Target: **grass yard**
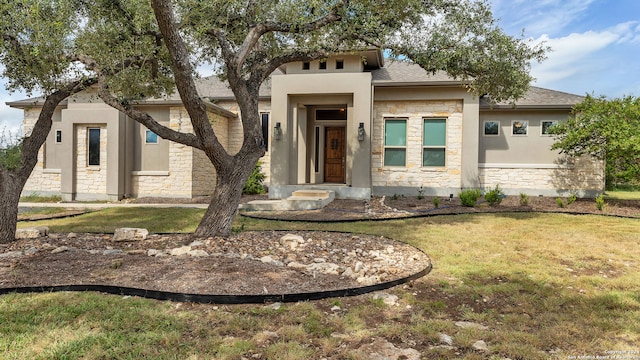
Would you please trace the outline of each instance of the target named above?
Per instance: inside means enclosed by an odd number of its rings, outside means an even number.
[[[400,306],[388,306],[368,295],[283,305],[279,310],[257,305],[224,306],[174,303],[89,293],[13,294],[0,297],[0,358],[5,359],[140,359],[251,359],[253,355],[260,359],[367,359],[367,354],[359,349],[374,338],[383,338],[402,348],[419,349],[424,359],[567,359],[574,356],[605,356],[609,350],[640,357],[640,220],[613,217],[526,213],[474,214],[417,219],[337,224],[319,224],[237,219],[235,230],[312,229],[377,234],[405,241],[427,252],[435,263],[432,273],[408,286],[397,287],[386,291],[399,297]],[[49,225],[53,232],[111,231],[115,227],[136,225],[156,232],[193,230],[202,210],[176,209],[109,209],[74,218],[37,223]],[[468,321],[485,325],[486,329],[457,327],[456,321]],[[440,334],[451,336],[453,348],[441,347]],[[487,352],[473,349],[477,340],[482,340],[489,346]]]

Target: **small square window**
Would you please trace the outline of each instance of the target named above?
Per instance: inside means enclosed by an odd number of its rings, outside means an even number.
[[[553,120],[547,121],[546,120],[541,122],[541,135],[552,135],[550,132],[550,130],[553,126],[557,125],[557,121],[551,121]]]
[[[310,62],[303,62],[302,65],[302,70],[309,70],[310,68]]]
[[[498,121],[484,121],[484,135],[487,136],[498,136],[500,131],[500,122]]]
[[[512,135],[517,136],[526,136],[528,132],[528,121],[512,121]]]
[[[158,135],[153,132],[152,131],[147,129],[145,133],[145,143],[148,144],[158,144],[159,141],[158,136]]]
[[[60,130],[56,130],[55,133],[55,142],[58,143],[62,143],[62,131]]]
[[[336,69],[344,69],[344,60],[336,60]]]
[[[327,62],[325,61],[321,61],[319,64],[319,69],[322,70],[326,70],[327,68]]]

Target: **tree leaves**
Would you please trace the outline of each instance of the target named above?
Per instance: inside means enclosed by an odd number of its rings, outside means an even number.
[[[595,97],[588,94],[584,101],[574,107],[573,112],[575,116],[571,117],[568,121],[561,123],[551,129],[552,133],[557,135],[557,141],[551,149],[559,149],[564,153],[571,156],[589,155],[605,161],[606,166],[607,183],[638,183],[640,176],[640,98],[630,96],[608,100],[605,96]]]

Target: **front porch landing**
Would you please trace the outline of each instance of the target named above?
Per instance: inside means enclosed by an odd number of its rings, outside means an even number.
[[[323,208],[335,199],[335,192],[331,190],[298,190],[291,193],[293,194],[285,199],[269,200],[257,200],[251,201],[245,204],[241,204],[240,209],[251,211],[278,211],[301,210],[314,210]]]

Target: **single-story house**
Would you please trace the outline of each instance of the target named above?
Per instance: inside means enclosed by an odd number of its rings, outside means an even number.
[[[594,196],[604,190],[604,164],[589,157],[568,159],[549,149],[555,140],[547,132],[552,125],[569,117],[572,106],[583,100],[581,96],[535,87],[514,104],[490,104],[486,97],[476,97],[459,82],[442,73],[431,75],[416,65],[397,61],[385,63],[381,50],[371,50],[356,54],[340,54],[321,61],[288,63],[274,73],[260,91],[260,111],[267,152],[261,162],[271,198],[285,198],[295,190],[307,188],[334,190],[337,198],[366,199],[373,195],[417,195],[420,187],[425,195],[449,196],[467,188],[487,188],[499,185],[505,193],[556,196],[575,192],[582,196]],[[24,189],[24,193],[59,194],[64,200],[119,199],[127,197],[193,197],[211,194],[215,184],[214,169],[201,151],[165,140],[99,100],[91,90],[71,97],[56,110],[51,134],[39,153],[39,161]],[[214,76],[198,80],[199,92],[207,101],[213,127],[225,147],[231,152],[239,150],[242,128],[236,101],[227,85]],[[155,119],[178,131],[191,132],[190,120],[178,96],[174,94],[165,98],[140,101],[135,106],[150,113]],[[39,98],[7,103],[24,111],[24,127],[27,134],[40,113]]]

